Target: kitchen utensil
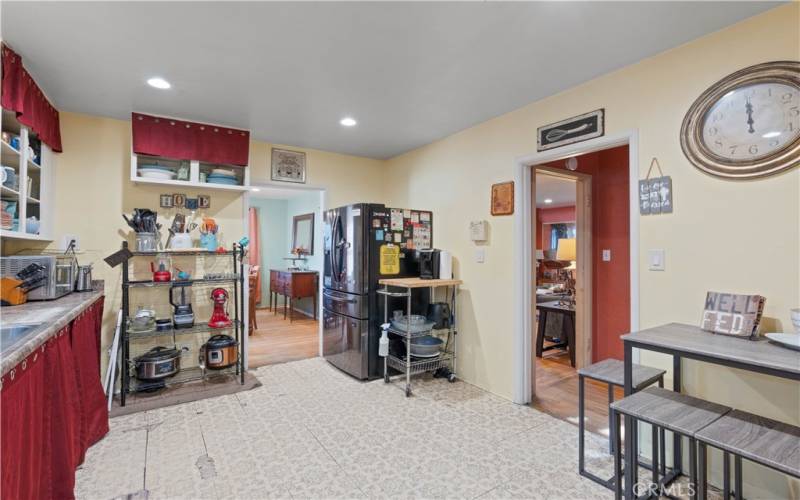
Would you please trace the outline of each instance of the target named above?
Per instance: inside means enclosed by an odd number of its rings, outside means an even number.
[[[145,333],[154,331],[155,327],[155,312],[151,309],[140,307],[137,311],[134,317],[130,320],[129,331],[132,333]]]
[[[93,290],[92,279],[92,264],[78,266],[77,277],[75,288],[75,291],[80,292],[85,291],[89,291]]]
[[[0,299],[3,306],[14,305],[19,305],[27,302],[28,296],[28,292],[43,285],[46,279],[44,267],[36,263],[32,263],[16,274],[15,278],[7,277],[2,278],[0,285]]]
[[[218,246],[216,234],[208,233],[206,234],[201,234],[200,243],[201,247],[208,251],[213,252],[217,249],[217,244]]]
[[[170,248],[173,249],[191,249],[193,244],[192,243],[192,239],[189,233],[180,232],[173,235],[171,239]]]
[[[5,172],[5,179],[2,184],[7,187],[12,188],[15,186],[17,177],[16,172],[12,167],[4,166],[3,169]]]
[[[440,274],[440,250],[434,249],[424,249],[419,251],[419,259],[420,279],[438,279]]]
[[[795,333],[800,334],[800,308],[794,308],[790,310],[790,315],[791,321],[795,330]]]
[[[194,316],[191,303],[187,302],[186,295],[186,291],[187,285],[173,285],[170,289],[170,294],[169,303],[174,307],[173,318],[173,322],[176,329],[187,328],[191,328],[194,324]],[[180,289],[180,303],[175,303],[174,293],[176,289]]]
[[[155,264],[151,261],[151,271],[153,274],[153,282],[167,282],[171,281],[171,274],[169,270],[170,264],[169,258],[160,254],[157,258],[158,265],[158,269],[156,271]]]
[[[146,353],[134,359],[136,371],[136,378],[140,380],[156,380],[165,378],[174,375],[180,371],[180,359],[183,351],[177,349],[159,346],[153,348]]]
[[[212,169],[212,175],[220,175],[233,177],[237,176],[233,170],[217,168],[213,168],[215,169]]]
[[[392,327],[397,330],[403,332],[418,333],[431,330],[435,323],[432,321],[428,321],[425,316],[417,315],[411,315],[410,325],[407,316],[402,316],[399,318],[392,318],[391,323]]]
[[[173,320],[169,318],[164,318],[160,319],[156,319],[155,324],[157,331],[167,331],[172,330]]]
[[[155,233],[145,232],[137,232],[136,235],[136,248],[138,252],[151,252],[156,251],[157,247],[156,241],[156,237]]]
[[[44,268],[42,285],[31,290],[27,297],[28,301],[43,300],[51,300],[59,298],[73,291],[77,277],[77,263],[74,255],[36,254],[32,255],[14,255],[0,258],[0,276],[12,278],[24,269],[35,263]]]
[[[211,337],[200,349],[199,359],[200,365],[210,369],[221,369],[229,367],[235,364],[238,360],[238,352],[237,348],[238,344],[231,336],[220,334],[216,334]]]
[[[228,292],[223,288],[215,288],[211,293],[211,298],[214,304],[213,312],[208,324],[212,328],[225,328],[231,326],[232,322],[226,310],[226,303],[228,299]]]
[[[434,357],[439,355],[444,342],[443,340],[433,336],[425,336],[411,339],[410,350],[412,356],[419,357]],[[409,339],[403,339],[404,343],[408,343]]]
[[[449,304],[445,302],[435,302],[428,305],[427,316],[427,320],[434,322],[433,328],[438,329],[442,329],[449,328],[450,324],[450,317],[451,313]]]
[[[766,333],[765,336],[772,342],[784,347],[791,349],[800,351],[800,334],[780,333]]]

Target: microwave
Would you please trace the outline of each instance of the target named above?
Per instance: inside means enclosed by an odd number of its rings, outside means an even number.
[[[30,291],[27,296],[28,301],[57,299],[74,291],[75,284],[77,277],[77,261],[73,255],[16,255],[0,257],[0,276],[5,277],[15,278],[16,274],[28,266],[35,263],[44,267],[45,280],[41,286]]]

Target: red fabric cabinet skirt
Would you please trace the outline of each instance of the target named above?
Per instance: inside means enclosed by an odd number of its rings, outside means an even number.
[[[0,445],[2,449],[2,471],[0,477],[0,494],[4,500],[18,499],[73,498],[75,468],[83,461],[86,449],[108,432],[108,415],[103,391],[100,381],[99,352],[99,336],[103,306],[102,297],[4,376],[0,390]]]

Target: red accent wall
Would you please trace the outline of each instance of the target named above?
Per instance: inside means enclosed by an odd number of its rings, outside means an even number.
[[[592,175],[592,249],[593,255],[592,326],[592,351],[593,363],[609,358],[623,359],[623,346],[619,336],[630,331],[630,248],[628,164],[628,145],[579,156],[578,172]],[[603,262],[602,249],[611,249],[611,262]],[[544,164],[549,167],[565,169],[563,160]]]
[[[549,234],[543,236],[543,224],[557,222],[576,221],[576,210],[575,206],[565,206],[563,207],[545,208],[537,209],[536,214],[537,214],[536,245],[536,249],[544,249],[543,242],[549,240]]]

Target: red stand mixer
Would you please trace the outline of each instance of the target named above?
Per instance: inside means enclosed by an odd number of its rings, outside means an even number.
[[[211,298],[214,303],[213,312],[208,324],[212,328],[226,328],[231,326],[232,322],[226,310],[226,304],[229,297],[228,292],[223,288],[215,288],[211,293]]]

